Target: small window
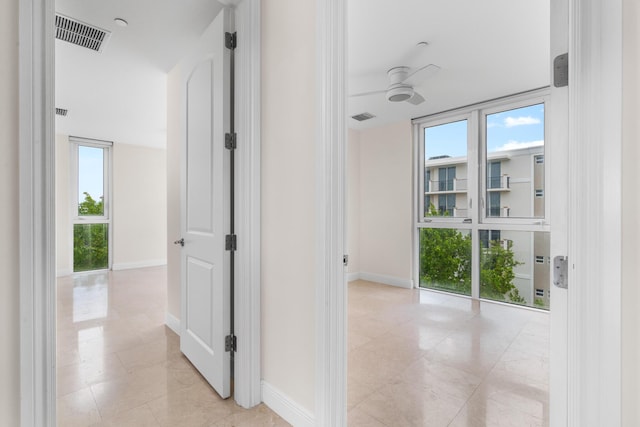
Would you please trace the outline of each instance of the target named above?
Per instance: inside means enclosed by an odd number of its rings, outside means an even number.
[[[536,256],[535,258],[535,262],[538,264],[544,264],[545,258],[544,260],[544,256]]]
[[[542,155],[537,155],[533,157],[535,158],[534,159],[536,164],[544,164],[544,156]]]
[[[544,290],[542,289],[536,288],[535,291],[536,297],[544,297]]]
[[[540,189],[536,189],[535,192],[535,196],[536,198],[540,198],[544,197],[544,190]]]

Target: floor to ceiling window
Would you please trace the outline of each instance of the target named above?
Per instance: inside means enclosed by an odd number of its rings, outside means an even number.
[[[73,271],[78,272],[107,269],[110,267],[110,234],[111,230],[110,199],[110,173],[111,143],[71,137],[70,141],[71,151],[71,192],[73,235]]]
[[[549,218],[545,190],[547,172],[545,168],[545,108],[546,90],[516,96],[447,113],[414,120],[417,131],[418,174],[417,253],[417,271],[419,287],[427,288],[520,305],[548,309],[550,294]]]

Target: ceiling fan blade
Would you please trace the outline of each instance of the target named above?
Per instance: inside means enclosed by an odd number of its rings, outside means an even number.
[[[434,64],[429,64],[417,69],[408,75],[402,83],[407,84],[413,86],[419,86],[428,78],[432,76],[437,73],[440,69],[440,67]]]
[[[425,98],[423,96],[416,92],[414,92],[414,95],[406,101],[414,105],[418,105],[424,102],[425,100]]]
[[[386,93],[387,90],[385,88],[384,90],[380,90],[374,91],[364,92],[350,95],[348,96],[352,98],[355,97],[360,97],[372,95],[381,94]]]

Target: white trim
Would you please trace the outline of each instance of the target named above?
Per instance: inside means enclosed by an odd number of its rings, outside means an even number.
[[[20,425],[24,427],[54,426],[56,417],[55,346],[55,204],[52,196],[55,192],[54,153],[54,103],[53,78],[54,74],[53,27],[53,1],[42,1],[30,0],[19,3],[19,168],[20,172],[19,197],[20,224],[19,228],[20,282]]]
[[[261,27],[260,0],[242,0],[235,8],[235,30],[238,35],[238,45],[235,52],[236,69],[235,84],[235,108],[236,130],[238,137],[238,148],[235,154],[236,162],[235,177],[236,199],[236,213],[235,223],[238,243],[235,260],[235,334],[238,339],[238,350],[234,356],[234,399],[241,406],[248,408],[261,403],[261,215],[261,167],[260,133],[261,125]]]
[[[345,178],[347,97],[346,82],[347,2],[340,0],[316,1],[317,22],[316,53],[316,88],[317,110],[316,133],[316,228],[315,232],[316,246],[316,273],[315,277],[316,291],[316,334],[315,421],[317,426],[341,427],[346,425],[346,291],[343,257],[345,250]]]
[[[262,381],[262,399],[265,404],[286,421],[295,427],[312,427],[315,425],[313,416],[308,410],[301,406],[279,390],[265,381]]]
[[[397,287],[406,288],[410,289],[414,287],[414,283],[412,279],[403,278],[385,275],[375,273],[363,272],[358,273],[360,280],[364,280]]]
[[[162,266],[167,264],[167,259],[158,259],[156,260],[149,260],[133,262],[121,263],[114,263],[111,270],[116,271],[134,269],[151,267]]]
[[[63,269],[58,269],[56,272],[56,277],[64,277],[73,274],[73,272],[71,269],[67,268]]]
[[[621,425],[621,215],[622,211],[621,170],[622,44],[622,0],[569,0],[569,194],[569,260],[572,267],[569,274],[568,311],[568,426]],[[606,176],[606,183],[601,179]]]
[[[346,278],[347,282],[356,281],[356,280],[360,280],[360,274],[361,273],[357,272],[346,273]]]
[[[180,336],[181,332],[181,324],[180,319],[179,319],[167,311],[165,314],[165,325],[175,333],[179,336]]]

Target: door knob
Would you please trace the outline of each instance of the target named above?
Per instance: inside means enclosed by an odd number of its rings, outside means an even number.
[[[173,243],[177,245],[179,244],[180,245],[183,247],[185,243],[184,238],[182,238],[180,239],[173,242]]]

